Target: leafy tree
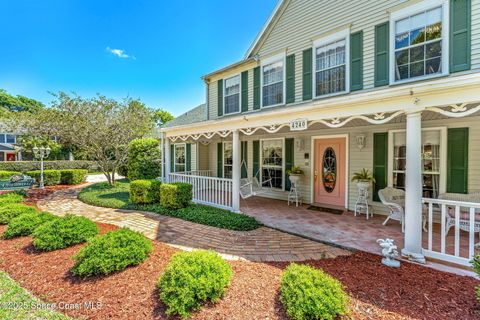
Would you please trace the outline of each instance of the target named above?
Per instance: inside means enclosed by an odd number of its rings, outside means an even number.
[[[45,107],[42,103],[38,101],[24,96],[18,95],[15,97],[6,92],[4,89],[0,89],[0,106],[3,112],[7,111],[20,112],[20,111],[35,112]]]
[[[61,137],[62,144],[75,146],[80,154],[86,158],[95,161],[107,178],[110,185],[114,184],[116,170],[121,166],[126,165],[127,159],[127,146],[132,139],[140,138],[151,132],[153,125],[151,112],[144,104],[137,100],[127,99],[120,102],[100,95],[89,99],[85,99],[77,95],[70,95],[60,92],[50,108],[45,108],[34,114],[18,113],[12,118],[14,124],[23,127],[27,135],[44,137],[53,136]]]
[[[168,111],[161,109],[157,109],[159,110],[152,110],[153,114],[153,118],[155,123],[161,125],[162,125],[174,119],[174,116],[170,113]]]

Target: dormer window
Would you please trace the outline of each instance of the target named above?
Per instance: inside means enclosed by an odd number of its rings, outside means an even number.
[[[224,114],[229,114],[238,113],[240,110],[240,74],[232,77],[225,80],[224,103]]]
[[[284,56],[283,56],[275,61],[265,63],[262,67],[262,107],[269,107],[284,104],[284,92],[285,88],[284,73]]]

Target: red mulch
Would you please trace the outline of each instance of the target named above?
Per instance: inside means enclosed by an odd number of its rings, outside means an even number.
[[[42,299],[51,302],[83,303],[88,301],[101,302],[102,306],[94,309],[64,310],[66,314],[75,317],[94,319],[166,319],[165,308],[159,301],[155,285],[171,256],[176,250],[162,243],[154,242],[154,251],[143,264],[109,276],[83,280],[68,273],[74,263],[72,257],[82,245],[47,253],[36,252],[29,237],[0,241],[0,269],[4,270],[23,287]],[[413,264],[403,263],[400,269],[387,268],[380,264],[378,256],[365,253],[357,253],[350,256],[307,262],[316,267],[322,268],[342,282],[352,297],[350,305],[352,319],[480,319],[480,310],[475,299],[474,287],[480,284],[476,279],[444,273]],[[208,305],[193,315],[192,319],[287,319],[277,296],[281,273],[287,263],[254,263],[237,261],[230,263],[234,270],[234,275],[225,297],[215,305]],[[103,233],[116,228],[110,225],[98,224]],[[6,226],[0,226],[0,235],[5,230]]]

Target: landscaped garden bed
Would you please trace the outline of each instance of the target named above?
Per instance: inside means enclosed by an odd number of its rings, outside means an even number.
[[[130,202],[130,183],[126,180],[118,180],[113,187],[104,182],[98,183],[88,186],[81,190],[78,198],[85,203],[96,206],[120,209],[125,209],[147,211],[178,218],[196,223],[212,226],[225,229],[244,231],[254,230],[261,225],[252,217],[242,214],[233,213],[227,210],[220,209],[207,206],[192,204],[180,209],[169,209],[157,203],[145,204],[138,204]]]
[[[75,317],[127,319],[137,318],[148,319],[166,319],[166,307],[160,300],[157,284],[159,277],[165,270],[172,257],[178,250],[159,242],[153,242],[153,250],[143,263],[106,276],[95,276],[84,279],[73,275],[70,270],[75,264],[74,257],[85,244],[81,244],[50,252],[41,252],[32,247],[32,237],[21,237],[9,240],[0,240],[0,269],[5,271],[22,286],[47,302],[61,302],[76,303],[93,302],[95,307],[64,310],[67,315]],[[445,273],[404,262],[399,270],[382,266],[379,257],[368,253],[357,253],[349,256],[306,262],[316,268],[321,268],[342,283],[350,297],[348,305],[350,318],[360,319],[479,319],[480,309],[475,296],[475,287],[480,282],[472,278]],[[256,263],[237,261],[229,261],[233,275],[223,297],[214,305],[208,303],[192,315],[191,319],[287,319],[280,299],[280,282],[282,273],[289,263]],[[104,224],[97,224],[102,234],[117,228]],[[0,226],[0,234],[6,230],[6,226]]]

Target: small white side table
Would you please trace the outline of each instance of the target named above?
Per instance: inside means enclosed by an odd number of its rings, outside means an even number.
[[[358,188],[358,197],[355,206],[354,216],[357,216],[357,213],[360,214],[364,213],[366,216],[367,221],[369,217],[373,217],[373,210],[371,206],[368,202],[369,196],[368,187],[364,187],[363,185],[359,185]]]
[[[300,205],[298,204],[302,205],[302,200],[301,196],[298,191],[296,184],[297,183],[291,182],[291,186],[290,191],[288,195],[288,200],[287,202],[289,206],[291,202],[292,203],[295,203],[297,208]]]

